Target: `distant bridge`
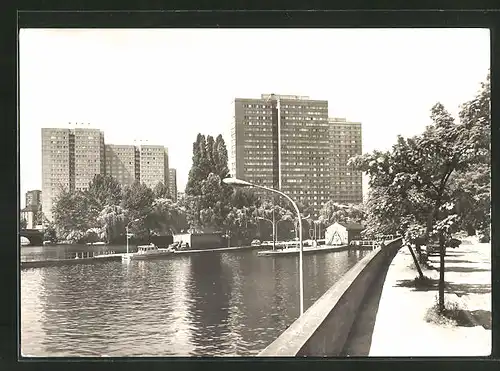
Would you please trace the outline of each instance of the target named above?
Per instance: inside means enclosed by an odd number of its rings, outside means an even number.
[[[41,231],[37,229],[21,229],[18,236],[27,238],[30,242],[30,245],[42,245],[43,243],[43,238],[44,234],[43,231]]]

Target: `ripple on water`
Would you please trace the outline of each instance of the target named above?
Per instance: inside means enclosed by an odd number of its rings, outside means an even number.
[[[133,262],[126,264],[119,262],[42,268],[21,271],[21,344],[23,354],[42,356],[234,356],[254,355],[267,346],[298,317],[298,302],[297,259],[270,259],[258,257],[251,251],[227,254],[196,255],[157,261]],[[313,259],[309,255],[304,258],[306,303],[311,303],[322,294],[364,254],[353,256],[343,252],[318,255]]]

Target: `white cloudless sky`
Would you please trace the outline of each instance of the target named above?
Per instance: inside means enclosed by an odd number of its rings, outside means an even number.
[[[421,133],[430,122],[429,115],[431,107],[439,101],[454,115],[458,115],[459,105],[473,98],[487,74],[490,66],[490,35],[487,29],[119,29],[21,29],[19,38],[20,118],[20,164],[21,204],[26,190],[41,189],[41,127],[73,127],[76,122],[104,131],[106,144],[133,144],[133,140],[143,140],[168,147],[170,166],[177,169],[178,190],[184,190],[191,164],[192,146],[198,132],[208,135],[223,134],[229,151],[229,129],[234,113],[232,102],[235,97],[256,98],[262,93],[304,95],[329,101],[329,115],[359,122],[363,124],[363,152],[369,152],[375,149],[389,149],[398,134],[409,136]]]

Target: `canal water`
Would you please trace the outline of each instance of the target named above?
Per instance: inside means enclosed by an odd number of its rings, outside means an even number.
[[[291,256],[269,257],[257,257],[256,251],[247,250],[234,252],[179,255],[161,260],[101,263],[25,269],[21,269],[21,351],[24,356],[201,356],[249,356],[256,355],[279,336],[299,315],[298,257]],[[305,310],[362,257],[368,253],[364,250],[304,255],[305,285]],[[87,251],[87,247],[54,246],[50,247],[21,247],[21,260],[61,257],[76,251]],[[104,247],[94,247],[91,251],[102,251]],[[125,247],[113,248],[117,252]]]

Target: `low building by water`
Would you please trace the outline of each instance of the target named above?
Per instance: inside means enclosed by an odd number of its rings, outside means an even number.
[[[217,233],[184,233],[182,234],[177,234],[173,236],[173,241],[185,244],[187,244],[187,248],[196,250],[201,249],[211,249],[215,248],[222,247],[223,241],[221,234]]]
[[[327,227],[325,234],[326,245],[345,245],[349,244],[352,240],[361,239],[361,232],[365,229],[361,224],[353,223],[339,223],[337,222]]]

